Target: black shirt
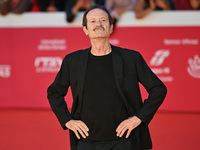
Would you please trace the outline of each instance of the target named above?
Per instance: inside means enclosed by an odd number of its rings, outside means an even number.
[[[120,139],[116,135],[116,129],[123,120],[128,118],[128,113],[127,115],[126,109],[122,101],[117,89],[114,75],[112,59],[112,51],[110,54],[102,56],[95,56],[90,53],[88,63],[85,82],[84,84],[83,107],[82,106],[81,120],[88,126],[89,130],[89,136],[85,139],[81,140],[92,142],[93,141],[100,141]]]

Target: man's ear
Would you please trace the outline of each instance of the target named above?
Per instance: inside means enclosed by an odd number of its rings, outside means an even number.
[[[88,35],[88,31],[85,25],[83,28],[84,33],[87,35]]]
[[[113,24],[111,24],[110,29],[110,35],[113,31]]]

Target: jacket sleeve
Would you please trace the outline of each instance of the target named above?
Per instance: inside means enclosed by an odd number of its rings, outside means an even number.
[[[140,110],[136,113],[136,116],[139,118],[147,125],[149,124],[153,117],[156,112],[166,96],[167,92],[166,86],[163,83],[151,70],[148,66],[143,58],[140,53],[137,53],[137,59],[136,57],[137,63],[136,61],[137,70],[139,81],[145,88],[148,93],[149,94],[147,99],[145,100],[144,101],[143,105]]]
[[[63,129],[68,129],[65,127],[65,123],[69,121],[72,118],[67,106],[67,104],[64,99],[65,95],[67,94],[68,88],[70,85],[69,70],[67,62],[67,57],[65,57],[62,62],[61,67],[58,73],[57,74],[55,79],[53,83],[48,87],[47,92],[47,97],[49,101],[50,105],[52,109],[59,121]]]

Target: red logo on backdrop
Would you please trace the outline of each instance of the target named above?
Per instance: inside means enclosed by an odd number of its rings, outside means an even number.
[[[168,50],[157,50],[154,55],[150,61],[150,65],[154,67],[157,67],[155,68],[151,68],[154,73],[157,74],[160,79],[164,82],[171,82],[173,81],[173,77],[168,75],[170,74],[170,68],[168,67],[158,67],[161,66],[164,62],[164,60],[168,58],[170,54],[170,51]]]
[[[189,57],[188,62],[189,66],[187,68],[188,73],[193,77],[196,78],[200,78],[200,58],[197,54],[196,56],[195,54],[194,59],[190,58]]]
[[[11,75],[11,66],[9,65],[0,65],[0,77],[5,78],[9,78]]]
[[[199,44],[199,40],[197,39],[190,39],[186,38],[184,39],[164,39],[164,44],[167,45],[198,45]]]
[[[60,50],[62,51],[67,49],[66,40],[67,39],[41,39],[39,44],[38,46],[38,50],[48,50],[46,51],[53,50]]]
[[[150,65],[154,66],[158,66],[162,64],[164,62],[165,58],[167,58],[169,56],[170,52],[169,50],[160,50],[156,51],[156,52],[150,62]]]
[[[57,72],[59,71],[61,63],[62,63],[62,58],[60,57],[37,57],[35,60],[34,65],[36,69],[36,72],[40,73],[53,72],[51,73]]]

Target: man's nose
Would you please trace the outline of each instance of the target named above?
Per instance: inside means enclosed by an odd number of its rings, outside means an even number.
[[[96,25],[101,26],[99,25],[103,25],[102,24],[100,20],[99,19],[96,23]]]

